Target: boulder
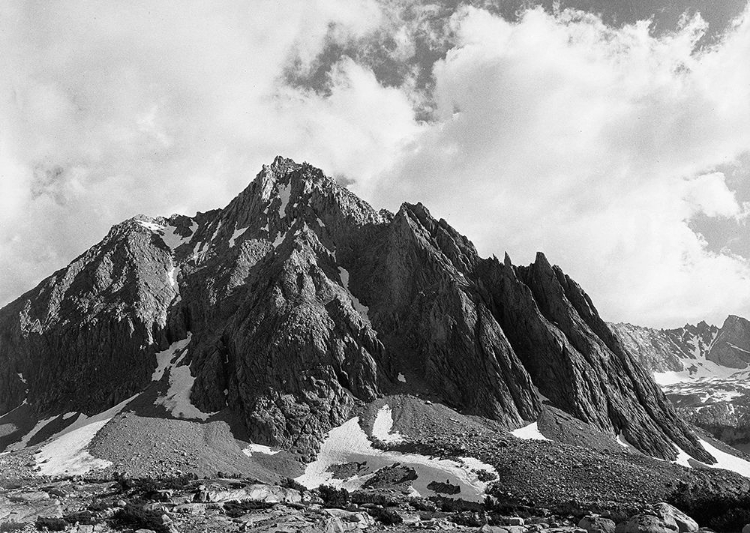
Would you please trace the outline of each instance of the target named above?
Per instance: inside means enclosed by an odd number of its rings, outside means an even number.
[[[324,533],[345,533],[346,530],[342,522],[339,518],[335,517],[331,517],[326,521],[325,526]]]
[[[480,529],[480,533],[508,533],[508,530],[505,528],[497,526],[491,526],[487,524],[484,524]]]
[[[417,513],[412,513],[401,510],[397,510],[396,513],[401,519],[403,524],[417,524],[421,521],[421,516]]]
[[[615,533],[678,533],[679,529],[675,521],[670,517],[661,517],[650,514],[638,514],[626,521],[618,524],[615,529]]]
[[[349,530],[355,528],[363,529],[375,524],[375,520],[368,514],[364,512],[355,512],[332,508],[330,509],[324,509],[324,512],[329,515],[340,520],[346,530]]]
[[[0,496],[0,522],[17,523],[32,523],[41,517],[46,518],[50,517],[55,518],[63,518],[62,507],[58,500],[48,498],[29,501],[15,501]]]
[[[655,514],[661,518],[665,519],[670,518],[676,523],[680,533],[692,533],[698,531],[699,527],[696,521],[682,511],[667,503],[662,502],[656,505],[654,509]]]
[[[515,516],[502,516],[497,519],[501,522],[503,526],[523,526],[525,522],[523,518]]]
[[[222,488],[212,489],[214,488],[201,491],[198,495],[198,500],[202,502],[209,502],[214,503],[232,501],[242,501],[249,498],[245,489],[230,489]]]
[[[583,518],[578,522],[578,527],[583,529],[590,533],[615,533],[615,522],[607,518],[604,518],[598,515],[591,515]]]
[[[245,488],[247,495],[246,499],[254,501],[260,501],[270,503],[300,503],[302,500],[302,495],[298,490],[263,484],[254,484]]]
[[[50,495],[46,492],[40,491],[28,491],[26,492],[18,493],[9,495],[8,497],[11,501],[16,502],[37,502],[50,499]]]

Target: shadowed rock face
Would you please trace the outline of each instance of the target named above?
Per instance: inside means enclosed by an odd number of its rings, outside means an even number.
[[[545,396],[551,404],[610,433],[623,432],[629,441],[648,454],[671,459],[677,455],[671,441],[701,460],[712,462],[650,378],[613,335],[581,288],[541,254],[528,268],[479,257],[472,243],[442,220],[434,220],[424,206],[404,204],[396,214],[377,211],[309,165],[278,158],[224,209],[187,217],[155,218],[137,217],[115,227],[101,243],[0,311],[0,413],[27,402],[38,412],[70,410],[98,412],[144,388],[156,366],[155,353],[191,332],[192,401],[206,413],[228,408],[241,415],[254,442],[273,444],[306,453],[316,450],[322,434],[347,419],[354,404],[370,401],[395,386],[400,372],[409,368],[408,387],[430,394],[467,413],[493,418],[510,429],[537,419]]]

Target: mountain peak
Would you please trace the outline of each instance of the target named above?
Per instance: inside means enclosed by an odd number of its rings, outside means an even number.
[[[540,253],[531,267],[517,268],[480,257],[471,241],[419,203],[402,205],[397,215],[378,211],[310,165],[277,156],[227,207],[189,217],[135,217],[123,223],[137,229],[123,246],[96,245],[81,258],[0,313],[0,331],[34,331],[33,337],[10,335],[0,346],[0,367],[15,370],[0,376],[0,410],[27,402],[40,412],[63,408],[91,412],[144,391],[158,363],[158,355],[191,332],[182,374],[190,377],[181,397],[193,403],[190,412],[232,411],[254,442],[277,445],[306,454],[313,452],[326,432],[348,419],[357,404],[372,402],[380,394],[421,394],[465,412],[495,420],[501,427],[514,428],[537,419],[544,408],[541,394],[553,405],[611,435],[621,433],[642,451],[670,459],[675,457],[673,442],[696,457],[708,459],[688,427],[677,418],[665,397],[619,346],[582,289]],[[16,374],[28,376],[28,395]],[[49,321],[51,313],[68,320]]]

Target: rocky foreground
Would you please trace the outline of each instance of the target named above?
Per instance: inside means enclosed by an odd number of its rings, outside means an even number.
[[[275,484],[240,475],[216,474],[200,478],[193,473],[138,477],[106,469],[89,476],[41,477],[32,449],[0,456],[0,531],[72,531],[86,533],[115,531],[194,532],[223,531],[314,532],[444,530],[481,531],[485,533],[587,532],[594,533],[678,533],[699,531],[738,532],[750,521],[750,480],[729,471],[704,468],[687,468],[628,450],[565,445],[552,441],[521,440],[510,436],[501,441],[476,432],[469,435],[451,435],[441,439],[430,437],[407,443],[411,450],[445,458],[462,452],[490,461],[496,467],[483,502],[467,502],[458,487],[448,482],[435,482],[432,489],[440,495],[427,498],[415,495],[411,485],[417,472],[397,463],[376,471],[358,490],[347,491],[326,485],[310,491],[289,478]],[[341,464],[336,476],[345,478],[362,464]]]
[[[174,533],[179,532],[235,531],[329,533],[364,530],[369,531],[453,530],[480,531],[484,533],[568,532],[583,533],[678,533],[699,531],[699,526],[693,519],[667,503],[648,506],[629,516],[583,513],[561,516],[544,509],[513,508],[490,496],[483,505],[444,498],[427,499],[409,496],[397,490],[363,490],[351,492],[325,487],[310,492],[290,481],[284,486],[273,486],[246,479],[222,479],[200,480],[189,477],[158,480],[119,478],[111,480],[73,478],[39,482],[33,485],[4,482],[0,494],[0,531],[73,531],[83,533],[125,531]]]

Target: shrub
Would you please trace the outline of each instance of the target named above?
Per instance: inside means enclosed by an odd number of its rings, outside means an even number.
[[[155,511],[148,511],[134,505],[128,505],[125,508],[118,510],[114,517],[115,521],[123,526],[134,529],[149,529],[159,533],[169,533],[169,528],[163,523],[160,513]]]
[[[359,505],[368,504],[380,505],[384,507],[391,506],[395,506],[399,504],[398,500],[391,496],[378,492],[358,490],[351,493],[350,498],[351,502]]]
[[[65,520],[61,518],[49,517],[38,517],[35,524],[37,530],[41,530],[46,529],[50,531],[64,531],[68,524]]]
[[[368,508],[367,513],[374,518],[379,521],[386,526],[402,524],[403,520],[399,514],[395,510],[386,508],[381,508],[375,507],[373,508]]]
[[[287,488],[297,490],[301,492],[306,492],[307,488],[292,478],[287,477],[280,480],[280,487]]]
[[[70,524],[74,524],[78,523],[82,525],[93,525],[97,523],[96,519],[92,512],[87,510],[66,514],[63,519]]]
[[[345,507],[349,504],[350,500],[349,492],[345,489],[337,489],[331,486],[325,485],[321,485],[318,489],[321,498],[326,506],[331,507]]]
[[[461,512],[465,511],[478,512],[483,512],[485,509],[483,504],[460,499],[456,499],[439,496],[433,496],[428,499],[435,503],[440,510],[444,512]]]
[[[261,509],[267,509],[276,505],[275,503],[247,500],[249,501],[237,502],[226,502],[223,507],[227,516],[231,518],[237,518],[251,511]]]

